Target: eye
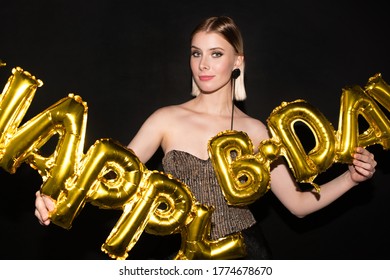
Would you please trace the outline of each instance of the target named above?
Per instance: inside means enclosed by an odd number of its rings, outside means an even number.
[[[223,56],[223,53],[221,52],[213,52],[212,54],[212,58],[213,57],[217,58]]]
[[[191,52],[191,56],[196,57],[200,57],[201,55],[202,54],[198,51],[195,50]]]

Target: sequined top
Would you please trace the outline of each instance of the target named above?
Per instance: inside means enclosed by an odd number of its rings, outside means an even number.
[[[215,209],[212,215],[211,222],[211,239],[217,239],[232,233],[239,232],[244,229],[248,228],[256,223],[255,219],[250,210],[246,207],[241,207],[231,206],[227,204],[217,180],[212,164],[211,159],[204,160],[184,151],[172,150],[165,155],[162,161],[164,172],[172,175],[188,186],[191,190],[197,201],[201,202],[202,204],[214,206]]]

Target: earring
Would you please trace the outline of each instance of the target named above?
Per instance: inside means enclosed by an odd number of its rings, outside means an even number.
[[[239,77],[241,72],[239,68],[237,68],[233,70],[231,76],[231,78],[235,80],[236,79]]]

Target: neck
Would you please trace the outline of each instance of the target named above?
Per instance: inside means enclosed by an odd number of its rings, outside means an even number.
[[[207,94],[202,93],[194,99],[195,106],[196,106],[198,110],[208,114],[222,116],[230,116],[232,112],[232,100],[230,95],[224,94],[215,94],[217,93]]]

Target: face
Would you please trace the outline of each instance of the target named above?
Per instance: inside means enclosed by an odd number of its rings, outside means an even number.
[[[242,61],[242,56],[238,56],[235,52],[233,46],[220,35],[215,33],[198,32],[200,33],[195,34],[192,40],[191,49],[191,55],[190,64],[193,77],[200,90],[205,93],[211,93],[223,89],[230,89],[230,82],[231,74],[234,69],[239,67]]]

